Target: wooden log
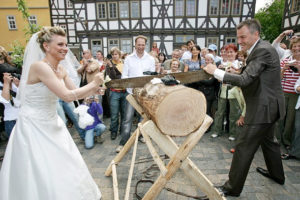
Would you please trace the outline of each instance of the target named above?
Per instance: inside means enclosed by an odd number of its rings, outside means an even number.
[[[163,84],[155,84],[147,83],[144,88],[134,89],[134,96],[138,103],[143,107],[145,112],[150,119],[155,122],[160,131],[164,134],[174,136],[185,136],[195,131],[199,128],[203,121],[205,117],[206,113],[206,100],[204,95],[200,92],[194,89],[186,87],[182,85],[170,86],[166,86]]]
[[[116,165],[113,159],[112,164],[112,174],[113,184],[114,200],[119,200],[118,186],[117,175],[116,169]]]

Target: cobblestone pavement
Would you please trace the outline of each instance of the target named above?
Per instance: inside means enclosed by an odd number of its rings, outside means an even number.
[[[272,181],[258,174],[255,169],[259,166],[265,168],[265,165],[261,149],[259,149],[255,156],[252,164],[241,196],[237,198],[229,197],[226,199],[259,200],[300,200],[300,160],[293,160],[283,161],[286,179],[286,182],[284,186],[279,185]],[[228,135],[213,139],[206,133],[190,154],[190,158],[214,185],[221,185],[227,180],[232,156],[229,150],[234,144],[227,139]],[[109,164],[116,154],[115,149],[118,145],[120,137],[112,141],[108,130],[103,134],[104,144],[96,144],[94,148],[90,150],[85,150],[83,141],[79,137],[73,127],[70,131],[94,179],[102,192],[103,200],[113,200],[112,178],[104,176],[104,173]],[[139,142],[137,151],[136,162],[133,175],[129,199],[133,200],[137,199],[135,195],[135,186],[138,180],[149,178],[155,180],[158,175],[158,171],[152,166],[155,163],[149,158],[152,158],[145,144]],[[204,194],[196,188],[194,184],[179,170],[171,180],[167,183],[167,188],[193,196],[202,196]],[[120,199],[123,199],[127,182],[127,179],[131,161],[132,149],[118,165],[117,169]],[[179,195],[163,189],[157,199],[162,200],[168,199],[173,200],[185,200],[194,198]],[[150,183],[141,183],[138,187],[138,194],[143,195],[151,185]],[[6,144],[5,142],[0,142],[0,156],[4,153]],[[178,144],[184,140],[181,138],[174,138]],[[109,125],[109,119],[105,118],[105,124]],[[164,159],[166,164],[170,159]],[[163,151],[158,153],[163,156]],[[283,153],[286,150],[282,149]]]

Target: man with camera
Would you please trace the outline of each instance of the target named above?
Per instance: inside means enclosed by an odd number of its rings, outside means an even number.
[[[92,81],[94,77],[100,70],[100,66],[98,62],[94,59],[93,58],[90,50],[84,50],[83,53],[83,58],[80,63],[81,65],[82,66],[78,68],[77,71],[81,76],[82,77],[80,85],[81,87]]]
[[[4,106],[4,127],[7,137],[9,137],[12,130],[16,122],[17,116],[18,116],[19,106],[19,102],[16,98],[16,94],[18,90],[18,88],[20,77],[20,70],[12,65],[10,58],[7,53],[5,49],[2,47],[0,47],[0,101]]]
[[[4,106],[4,117],[5,131],[7,135],[8,139],[9,137],[11,132],[14,126],[15,125],[19,110],[19,106],[20,106],[19,102],[16,98],[16,95],[18,91],[19,81],[19,79],[13,76],[9,73],[3,73],[3,79],[4,83],[0,82],[0,88],[2,88],[0,91],[0,101]]]

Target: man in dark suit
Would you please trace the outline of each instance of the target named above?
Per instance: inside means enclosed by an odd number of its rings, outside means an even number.
[[[267,168],[267,170],[259,167],[256,169],[259,173],[271,179],[280,184],[284,184],[285,178],[280,153],[280,146],[274,136],[274,132],[275,122],[285,115],[284,106],[284,98],[280,80],[280,64],[278,55],[275,49],[268,43],[260,39],[260,23],[254,19],[241,22],[237,27],[237,39],[239,44],[243,50],[248,52],[248,57],[246,61],[246,66],[241,74],[235,74],[227,73],[219,69],[214,65],[209,65],[204,68],[208,73],[212,74],[218,79],[224,82],[241,87],[246,101],[246,108],[245,123],[238,137],[236,145],[236,150],[234,154],[229,174],[229,180],[222,186],[218,188],[224,195],[233,196],[239,196],[242,191],[252,160],[257,149],[261,146]]]

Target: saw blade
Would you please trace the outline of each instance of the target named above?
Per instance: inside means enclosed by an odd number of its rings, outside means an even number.
[[[122,89],[128,88],[132,88],[143,87],[146,83],[150,82],[153,78],[160,78],[166,76],[166,74],[160,74],[156,75],[152,75],[139,77],[120,79],[114,79],[106,83],[105,82],[106,87],[111,88],[124,88]],[[184,72],[176,73],[171,73],[167,75],[171,75],[175,77],[175,79],[180,81],[180,84],[186,84],[196,82],[203,80],[207,80],[212,76],[203,71],[204,70],[201,70],[197,71]]]

